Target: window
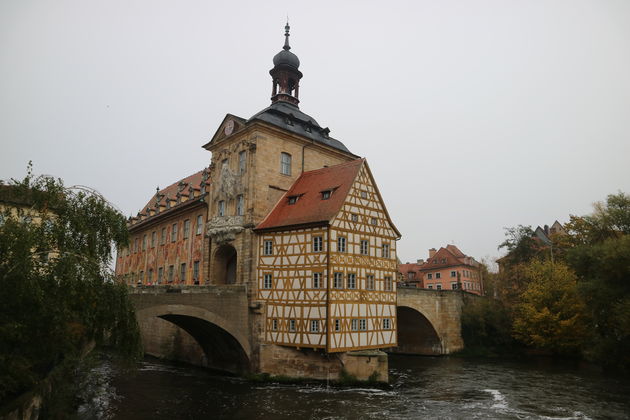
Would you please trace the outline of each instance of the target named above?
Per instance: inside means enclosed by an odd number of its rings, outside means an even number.
[[[429,289],[433,289],[433,284],[428,284],[427,287]]]
[[[180,267],[180,281],[185,284],[187,275],[186,267],[186,263],[182,263]]]
[[[288,199],[288,204],[291,205],[295,204],[298,200],[299,196],[289,196]]]
[[[143,251],[146,250],[147,246],[147,235],[145,235],[147,234],[143,235],[142,244],[142,249]]]
[[[193,280],[195,284],[198,284],[199,282],[199,261],[194,261],[193,264]]]
[[[190,232],[190,220],[188,219],[187,218],[184,222],[184,228],[183,233],[184,239],[188,239]]]
[[[454,278],[455,276],[456,278],[456,271],[451,271],[450,273],[450,277]]]
[[[237,196],[236,205],[236,215],[238,216],[242,216],[244,213],[244,197],[242,194]]]
[[[411,280],[415,279],[415,272],[408,272],[408,279]]]
[[[175,224],[172,225],[171,236],[171,242],[175,242],[177,239],[178,230],[178,226],[176,222]]]
[[[272,319],[272,329],[273,331],[277,331],[278,327],[278,320],[276,319]]]
[[[159,267],[158,270],[158,274],[157,283],[160,284],[163,282],[163,267]]]
[[[149,268],[147,281],[150,285],[152,283],[153,279],[153,269],[151,268],[150,270]]]
[[[322,196],[322,200],[326,200],[330,198],[332,192],[330,191],[332,190],[326,190],[321,192]]]
[[[437,290],[441,290],[442,288],[441,284],[436,284],[436,288]]]
[[[312,320],[311,323],[310,331],[313,332],[319,332],[319,321],[317,320]]]
[[[263,255],[273,255],[273,242],[270,240],[265,240],[264,243],[263,251]]]
[[[140,271],[138,279],[138,284],[142,284],[144,280],[144,271]]]
[[[312,247],[313,252],[321,252],[323,249],[323,238],[320,236],[314,236],[313,239]]]
[[[375,276],[370,274],[366,276],[366,289],[369,290],[374,290],[375,286]]]
[[[265,289],[271,289],[272,287],[272,274],[264,274],[264,278],[263,287]]]
[[[339,237],[337,241],[337,251],[340,252],[346,252],[346,238],[344,237]]]
[[[427,279],[431,280],[432,278],[433,280],[433,273],[428,273],[427,275]]]
[[[139,242],[138,238],[135,238],[134,241],[134,251],[132,252],[137,253],[138,251],[138,240]]]
[[[451,282],[451,289],[453,290],[457,290],[458,288],[458,284],[455,282]]]
[[[367,197],[367,192],[362,190],[360,193],[361,197],[361,198],[366,199]]]
[[[359,322],[359,330],[362,331],[366,331],[367,324],[367,320],[365,319],[360,319]]]
[[[218,204],[218,215],[220,216],[224,216],[225,214],[225,202],[224,200],[220,200]]]
[[[351,221],[354,222],[358,222],[358,215],[356,214],[351,214]]]
[[[387,291],[391,291],[393,290],[392,277],[390,276],[385,276],[384,279],[384,289]]]
[[[357,331],[358,329],[358,319],[351,319],[351,330],[353,331]]]
[[[151,235],[151,248],[154,248],[156,243],[157,236],[157,232],[155,231],[153,231]]]
[[[382,257],[385,258],[390,258],[390,245],[388,244],[382,244]]]
[[[313,288],[321,288],[322,286],[321,281],[322,277],[322,273],[318,272],[314,272],[316,273],[313,273]]]
[[[369,241],[367,240],[361,240],[360,245],[360,254],[363,255],[368,255],[369,253]]]
[[[280,170],[281,174],[287,175],[291,175],[291,155],[285,152],[281,153],[281,168]]]
[[[198,215],[197,217],[196,230],[196,235],[200,235],[202,233],[203,227],[203,217],[202,215]]]
[[[334,322],[334,331],[340,331],[341,329],[341,323],[339,319],[335,319]]]
[[[442,265],[443,264],[447,263],[447,259],[446,258],[442,258],[441,261]]]
[[[296,330],[296,323],[295,319],[290,319],[289,322],[289,331],[291,332],[295,332]]]
[[[174,266],[172,265],[169,266],[168,279],[168,283],[172,283],[173,282],[174,272]]]
[[[347,276],[347,288],[350,289],[356,289],[356,274],[352,273],[348,273]]]
[[[377,218],[372,217],[371,220],[371,225],[373,225],[375,226],[379,223],[378,222]]]
[[[239,173],[242,174],[246,171],[246,151],[243,151],[239,152]]]
[[[160,243],[161,245],[165,244],[166,240],[166,227],[162,228],[161,233]]]
[[[343,288],[343,273],[339,272],[335,272],[334,274],[334,278],[333,287],[338,289]]]
[[[383,321],[383,328],[384,330],[388,330],[391,329],[391,320],[388,318],[384,318]]]
[[[441,277],[441,273],[437,272],[439,273],[435,273],[435,277],[436,279],[440,279]]]

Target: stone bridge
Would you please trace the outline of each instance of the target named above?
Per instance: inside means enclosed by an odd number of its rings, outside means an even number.
[[[141,331],[145,353],[154,356],[236,373],[259,371],[266,353],[260,351],[260,342],[264,312],[258,305],[249,305],[247,289],[245,285],[181,286],[148,286],[132,288],[130,292]],[[393,353],[428,355],[440,355],[452,353],[463,348],[460,318],[465,299],[462,291],[432,290],[398,287],[398,347],[384,350]]]
[[[455,290],[438,290],[420,289],[413,287],[398,287],[397,296],[398,347],[389,351],[393,353],[428,355],[440,355],[449,354],[463,349],[464,345],[461,333],[461,314],[465,300],[463,295],[472,296],[471,294]]]
[[[197,365],[238,373],[246,372],[252,369],[252,364],[256,362],[251,340],[248,298],[246,287],[242,285],[223,285],[217,286],[173,287],[165,286],[135,287],[131,289],[130,296],[136,310],[136,314],[141,333],[145,353],[158,357],[188,362]]]

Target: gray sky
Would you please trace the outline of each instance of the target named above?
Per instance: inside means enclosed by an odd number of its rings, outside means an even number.
[[[24,177],[28,160],[33,160],[35,172],[62,177],[67,185],[84,184],[97,189],[128,215],[137,212],[156,190],[209,165],[210,154],[199,146],[208,141],[227,112],[247,118],[269,105],[271,59],[283,46],[283,25],[290,15],[292,51],[301,59],[301,107],[354,153],[367,158],[392,217],[403,236],[398,246],[402,262],[427,257],[427,249],[453,243],[475,258],[500,255],[496,247],[504,238],[503,227],[543,224],[590,212],[592,203],[620,190],[630,193],[630,0],[424,1],[270,1],[258,2],[87,0],[28,1],[4,0],[0,1],[0,178]]]

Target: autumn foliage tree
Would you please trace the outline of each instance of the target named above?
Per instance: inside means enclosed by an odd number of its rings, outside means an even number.
[[[513,333],[516,338],[530,346],[557,354],[576,354],[589,337],[589,328],[587,320],[587,310],[584,300],[578,291],[576,274],[563,262],[542,261],[534,260],[528,264],[524,273],[527,285],[515,309],[515,314],[513,324]]]

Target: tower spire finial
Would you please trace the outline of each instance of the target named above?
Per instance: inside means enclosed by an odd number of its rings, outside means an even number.
[[[288,17],[287,15],[287,22],[285,26],[285,43],[283,47],[283,49],[287,51],[291,49],[290,45],[289,44],[289,35],[290,37],[289,31],[290,29]]]

